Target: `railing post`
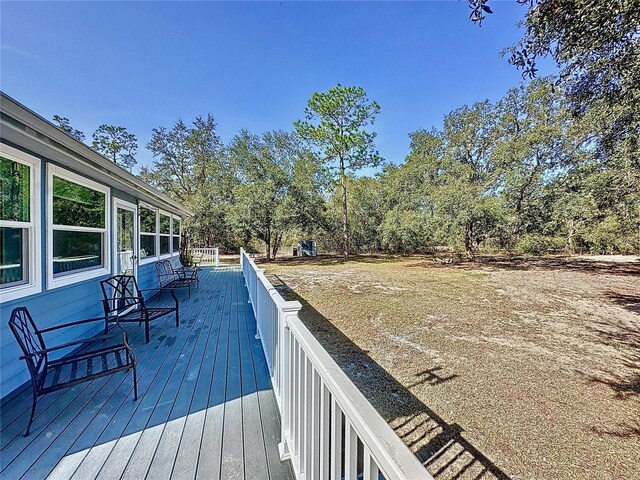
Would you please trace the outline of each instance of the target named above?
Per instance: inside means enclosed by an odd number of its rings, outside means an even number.
[[[300,302],[296,301],[290,301],[280,304],[278,310],[279,323],[278,328],[278,361],[279,365],[277,369],[279,387],[280,404],[279,402],[281,421],[281,441],[279,445],[279,449],[281,460],[289,459],[291,454],[288,442],[290,435],[290,429],[293,428],[289,423],[291,404],[291,389],[293,387],[290,382],[291,376],[292,360],[290,338],[290,332],[288,324],[290,318],[297,316],[302,306]]]
[[[261,303],[259,299],[260,283],[262,286],[266,291],[267,287],[263,282],[260,277],[264,275],[262,269],[255,267],[255,284],[253,289],[254,293],[253,305],[255,318],[258,320],[260,313]],[[255,339],[260,340],[261,336],[260,330],[256,329],[256,334]],[[264,311],[263,316],[265,312]],[[271,359],[268,360],[271,361]]]
[[[254,312],[256,319],[258,318],[258,302],[259,304],[258,295],[258,290],[259,274],[261,270],[254,266],[254,275],[252,275],[252,304]]]
[[[215,247],[214,249],[215,261],[215,267],[219,267],[220,264],[219,259],[219,247]]]
[[[259,271],[256,267],[255,285],[254,292],[255,292],[253,302],[254,315],[258,324],[261,324],[260,319],[260,313],[258,307],[260,303],[259,298],[259,284],[260,280],[259,275]],[[259,328],[256,328],[256,332],[255,339],[257,340],[261,340],[261,332]],[[271,359],[267,358],[268,365],[271,363]]]

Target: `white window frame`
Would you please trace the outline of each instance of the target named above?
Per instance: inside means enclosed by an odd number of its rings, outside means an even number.
[[[178,250],[173,250],[173,240],[174,236],[179,238],[179,242],[180,244],[181,237],[182,223],[182,219],[181,217],[176,215],[172,215],[171,218],[171,232],[170,245],[172,253],[172,256],[179,255],[179,247]],[[175,234],[173,230],[174,226],[174,219],[176,219],[180,220],[180,230],[177,235]]]
[[[159,259],[159,239],[158,235],[159,231],[159,209],[149,204],[139,203],[138,208],[138,251],[139,249],[138,258],[139,256],[138,265],[142,265],[154,262]],[[140,218],[142,210],[143,209],[154,211],[156,215],[155,220],[155,231],[154,235],[155,255],[142,258],[140,256],[140,251],[142,244],[140,236],[145,235],[152,235],[148,232],[143,232],[140,226]]]
[[[28,263],[27,282],[0,289],[0,303],[6,302],[42,292],[41,272],[42,268],[41,245],[42,241],[41,234],[41,159],[0,142],[0,154],[6,158],[29,167],[30,171],[30,222],[0,220],[0,226],[14,228],[26,228],[28,232]]]
[[[158,238],[157,242],[158,248],[158,254],[160,259],[164,259],[169,258],[173,256],[172,251],[172,214],[162,210],[158,210],[158,214],[157,219],[158,225],[157,234]],[[164,234],[160,233],[160,215],[163,215],[169,217],[169,234]],[[164,254],[160,252],[160,237],[169,237],[169,252]]]
[[[47,166],[47,224],[46,228],[47,234],[47,289],[53,289],[73,284],[106,275],[111,274],[111,253],[110,214],[111,196],[109,187],[50,163]],[[105,228],[53,225],[53,175],[105,194]],[[53,234],[54,230],[103,233],[103,266],[80,271],[76,273],[68,273],[55,277],[53,273]]]

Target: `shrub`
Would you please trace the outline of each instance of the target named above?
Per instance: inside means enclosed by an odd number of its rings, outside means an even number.
[[[529,233],[522,236],[517,242],[515,247],[515,251],[521,254],[534,255],[541,255],[553,250],[562,249],[564,246],[563,240],[553,237],[548,237],[538,233]]]

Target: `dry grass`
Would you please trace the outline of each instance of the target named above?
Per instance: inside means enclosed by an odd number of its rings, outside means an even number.
[[[315,259],[286,259],[263,267],[288,297],[303,302],[303,320],[394,429],[437,478],[522,478],[621,479],[640,478],[640,263],[610,263],[581,259],[519,259],[487,258],[475,263],[444,264],[427,257],[359,257],[346,264],[328,256]]]

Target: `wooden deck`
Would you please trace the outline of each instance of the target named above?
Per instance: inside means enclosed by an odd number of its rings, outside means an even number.
[[[261,345],[255,338],[256,327],[241,272],[235,267],[202,269],[200,286],[192,292],[191,298],[180,292],[181,325],[176,329],[173,315],[152,323],[150,344],[144,344],[144,328],[130,323],[126,328],[138,362],[139,399],[133,400],[131,374],[120,373],[40,397],[30,437],[22,437],[30,408],[30,390],[3,403],[1,409],[0,477],[10,479],[94,479],[164,479],[287,479],[292,478],[289,462],[280,462],[277,446],[280,436],[280,423]]]

